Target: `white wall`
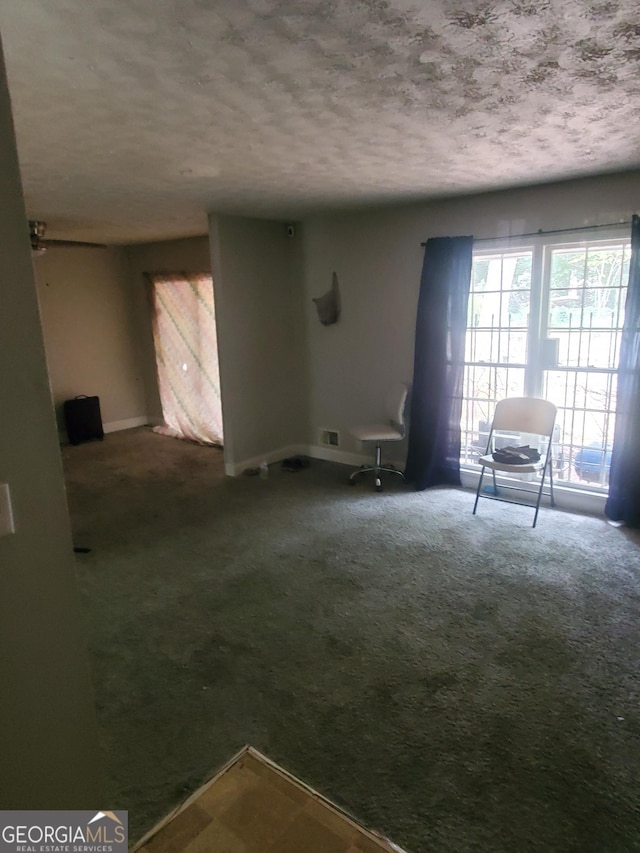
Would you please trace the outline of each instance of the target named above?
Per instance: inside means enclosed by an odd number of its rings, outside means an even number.
[[[211,272],[211,263],[208,236],[195,238],[131,245],[126,248],[130,293],[133,303],[139,348],[140,368],[143,377],[145,392],[145,410],[151,423],[162,424],[162,409],[158,389],[156,363],[151,324],[151,317],[144,273],[177,272]]]
[[[289,238],[283,223],[235,217],[211,215],[210,234],[218,336],[225,443],[225,463],[227,472],[234,474],[264,458],[273,461],[299,449],[307,431],[307,407],[308,395],[302,302],[303,297],[300,251],[300,236]]]
[[[342,451],[348,454],[358,452],[357,444],[346,434],[350,424],[374,421],[379,415],[380,401],[391,382],[412,379],[416,311],[423,252],[420,242],[432,236],[472,235],[477,238],[628,220],[640,204],[640,171],[625,174],[447,200],[432,204],[414,205],[310,219],[305,224],[305,313],[309,359],[308,378],[310,420],[307,442],[317,444],[317,428],[334,428],[342,431]],[[318,323],[311,299],[327,290],[334,269],[338,274],[342,296],[342,315],[337,325],[325,328]]]
[[[124,249],[66,248],[56,246],[34,260],[49,372],[58,419],[59,428],[63,430],[62,404],[64,400],[82,394],[99,395],[103,422],[107,430],[132,426],[146,421],[146,400],[141,360],[140,331]]]
[[[0,50],[0,263],[0,349],[0,482],[10,484],[17,532],[0,538],[0,802],[3,809],[28,809],[97,808],[103,797],[96,729],[85,644],[80,625],[71,538],[53,408],[48,381],[33,269],[4,69]]]

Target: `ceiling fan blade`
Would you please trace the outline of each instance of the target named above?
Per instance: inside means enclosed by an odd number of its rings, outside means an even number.
[[[72,246],[90,248],[107,248],[107,244],[68,240],[46,239],[44,240],[40,240],[40,244],[45,247],[65,246],[69,247]]]
[[[46,227],[46,222],[39,220],[29,220],[29,230],[32,249],[35,254],[42,254],[50,247],[61,246],[74,247],[97,248],[107,248],[106,244],[60,239],[45,239]]]

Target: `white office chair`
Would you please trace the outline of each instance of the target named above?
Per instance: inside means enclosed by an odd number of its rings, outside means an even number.
[[[376,492],[383,491],[381,474],[386,473],[398,475],[404,479],[404,473],[391,466],[384,467],[381,463],[381,449],[382,443],[402,440],[405,436],[405,409],[408,393],[408,388],[406,384],[399,384],[390,392],[385,401],[384,413],[388,419],[386,423],[382,423],[352,427],[349,431],[359,442],[375,442],[375,463],[370,466],[363,466],[350,475],[349,484],[354,486],[357,477],[362,474],[373,472]]]
[[[532,527],[536,526],[546,472],[549,471],[550,495],[551,506],[555,506],[553,491],[552,440],[557,409],[554,404],[544,399],[529,397],[522,398],[508,398],[497,403],[485,455],[478,460],[482,467],[473,510],[475,515],[480,497],[516,504],[523,503],[499,496],[499,491],[504,489],[531,493],[533,490],[512,485],[496,484],[496,471],[511,474],[541,474]],[[546,439],[538,449],[540,453],[540,461],[521,464],[511,464],[496,461],[493,457],[497,437],[501,437],[501,445],[521,445],[524,437],[530,435]],[[493,494],[482,493],[483,476],[486,468],[491,469],[493,480]]]

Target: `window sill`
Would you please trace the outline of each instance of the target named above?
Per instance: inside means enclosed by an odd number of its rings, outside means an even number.
[[[554,480],[554,497],[557,508],[599,516],[603,516],[607,495],[575,486],[560,485],[558,480]],[[479,465],[477,468],[466,465],[461,467],[461,481],[463,487],[476,490],[480,474]],[[507,479],[498,475],[497,480],[498,486],[514,482]],[[490,472],[485,472],[485,481],[489,486],[492,482]],[[546,477],[544,495],[548,494],[548,479]],[[548,506],[549,500],[543,496],[542,506]]]

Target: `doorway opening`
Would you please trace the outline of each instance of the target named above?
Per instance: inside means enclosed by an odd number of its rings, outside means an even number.
[[[205,444],[223,446],[223,429],[213,283],[211,274],[168,273],[149,275],[152,312],[152,327],[156,358],[158,381],[164,424],[155,430],[160,433]]]

